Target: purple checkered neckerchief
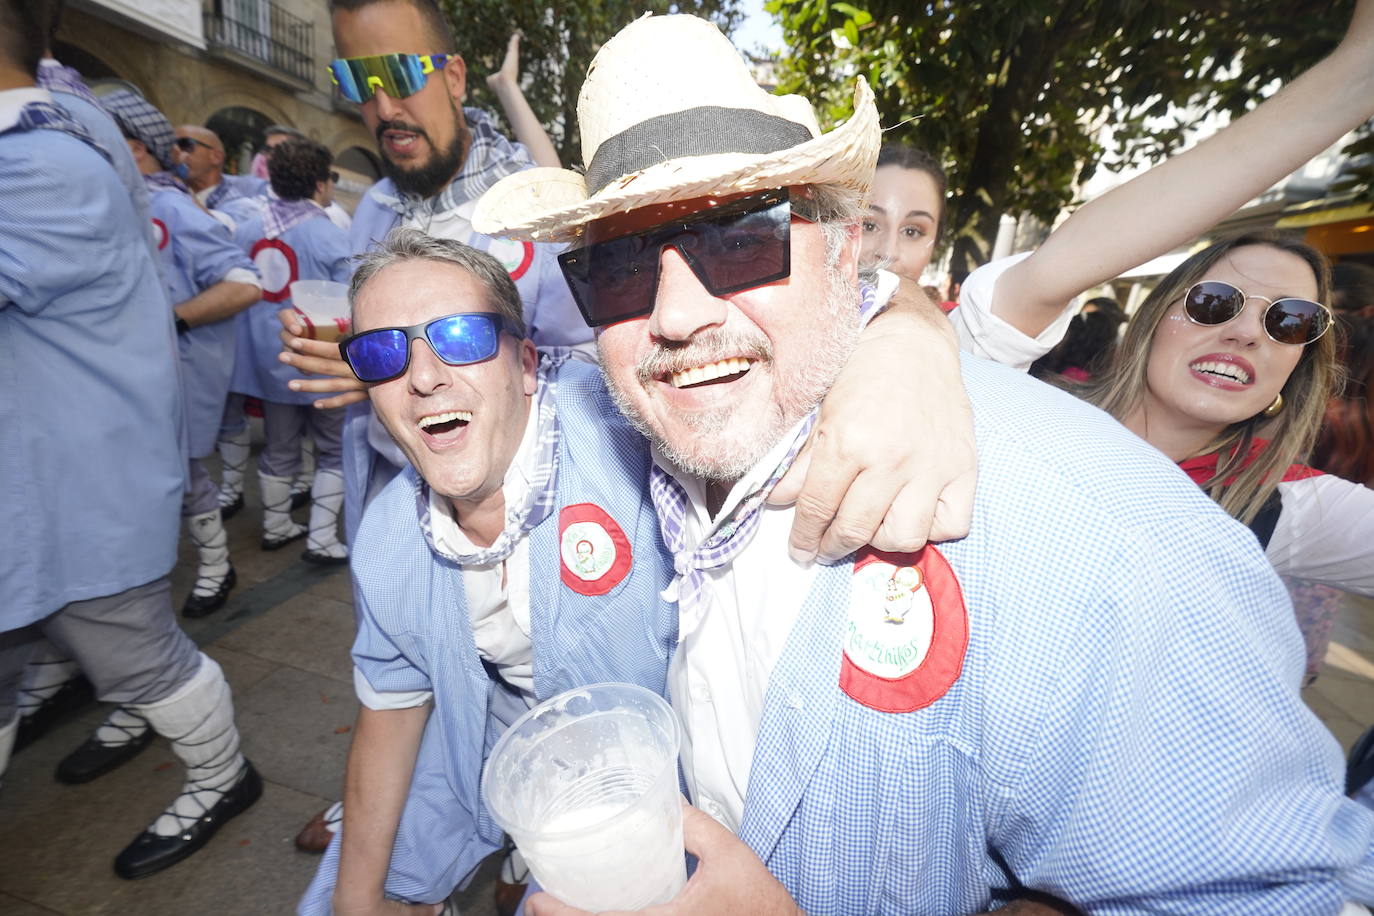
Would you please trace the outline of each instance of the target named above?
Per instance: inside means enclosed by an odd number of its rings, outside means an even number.
[[[37,85],[51,92],[63,92],[76,96],[89,103],[100,107],[100,103],[84,81],[79,72],[51,58],[44,58],[40,63],[36,78]]]
[[[457,176],[434,197],[424,199],[408,194],[387,195],[374,190],[369,194],[375,200],[400,215],[402,219],[413,218],[423,224],[422,214],[429,217],[454,210],[468,201],[475,201],[502,178],[533,165],[524,146],[512,143],[498,132],[492,118],[481,109],[464,107],[463,114],[470,132],[471,142],[466,158]]]
[[[245,196],[222,179],[205,199],[205,205],[207,209],[216,209],[222,204]]]
[[[83,125],[73,119],[66,110],[51,102],[43,101],[32,101],[22,106],[12,123],[0,125],[0,133],[46,129],[64,132],[87,144],[102,155],[108,161],[112,160],[109,154],[90,134]]]
[[[555,405],[558,367],[566,360],[566,353],[542,354],[537,379],[537,390],[530,409],[537,412],[536,468],[525,499],[520,505],[506,504],[506,522],[503,531],[489,547],[466,554],[456,554],[440,550],[436,544],[432,529],[429,485],[416,473],[416,499],[420,525],[425,538],[433,551],[461,566],[490,566],[507,558],[521,538],[550,515],[557,501],[556,487],[560,431]]]
[[[192,192],[179,178],[167,171],[160,171],[143,175],[145,184],[150,192],[163,191],[176,191],[193,198]]]
[[[327,217],[325,210],[309,199],[285,200],[275,197],[269,197],[263,219],[263,230],[266,238],[275,239],[297,225],[317,216]]]
[[[688,545],[686,519],[690,504],[689,496],[681,484],[656,463],[651,468],[650,491],[659,519],[664,542],[673,555],[675,577],[669,591],[676,589],[679,603],[679,640],[693,632],[711,602],[706,587],[705,571],[730,563],[751,541],[762,519],[766,497],[790,467],[814,424],[817,414],[814,410],[798,429],[790,448],[764,484],[741,500],[729,516],[716,525],[714,531],[695,547]]]

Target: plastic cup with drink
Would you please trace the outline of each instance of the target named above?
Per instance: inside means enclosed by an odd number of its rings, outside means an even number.
[[[634,910],[672,900],[686,880],[677,762],[682,729],[670,706],[653,692],[630,684],[605,683],[572,690],[543,702],[512,724],[493,749],[482,775],[482,795],[492,816],[513,839],[541,887],[567,904],[589,911]]]
[[[299,314],[306,329],[305,337],[327,341],[335,341],[348,334],[351,326],[351,314],[347,295],[348,287],[344,283],[322,280],[299,280],[290,284],[290,293],[292,305]]]

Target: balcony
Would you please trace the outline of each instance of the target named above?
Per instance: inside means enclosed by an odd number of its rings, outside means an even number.
[[[204,13],[204,36],[210,46],[236,57],[246,58],[307,84],[314,84],[313,24],[295,16],[268,0],[217,0]]]

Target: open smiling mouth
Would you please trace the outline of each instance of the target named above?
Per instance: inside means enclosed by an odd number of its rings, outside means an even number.
[[[469,424],[472,418],[471,412],[462,410],[439,413],[419,419],[418,424],[421,430],[433,436],[441,436],[455,431]]]
[[[1190,364],[1189,368],[1199,373],[1229,380],[1244,385],[1250,384],[1252,380],[1251,375],[1239,366],[1228,362],[1214,361],[1201,361]]]
[[[674,388],[681,389],[693,388],[734,381],[750,371],[753,365],[751,360],[744,358],[731,358],[691,368],[669,374],[667,379]]]

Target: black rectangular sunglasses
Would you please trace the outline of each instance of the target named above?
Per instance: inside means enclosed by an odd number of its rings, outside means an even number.
[[[724,205],[661,224],[647,230],[568,251],[559,256],[559,264],[588,326],[598,327],[650,314],[654,307],[662,249],[673,246],[710,294],[718,297],[786,278],[790,273],[790,232],[791,210],[787,188],[748,195]]]

